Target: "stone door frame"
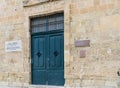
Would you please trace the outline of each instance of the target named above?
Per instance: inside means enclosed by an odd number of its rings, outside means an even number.
[[[30,49],[28,50],[30,50],[29,54],[30,58],[29,73],[29,82],[31,86],[31,41],[30,26],[30,19],[32,18],[39,17],[45,15],[43,16],[47,15],[51,15],[57,13],[64,13],[64,77],[66,81],[66,77],[67,79],[69,75],[68,72],[69,74],[68,70],[70,70],[67,68],[70,68],[66,66],[69,64],[70,60],[70,48],[68,48],[69,46],[69,41],[70,37],[69,39],[70,32],[69,34],[70,25],[69,27],[70,23],[70,19],[68,18],[70,18],[69,14],[70,16],[69,12],[70,14],[69,9],[69,5],[66,5],[66,7],[63,11],[63,8],[62,10],[46,12],[41,14],[34,14],[28,15],[27,20],[28,24],[27,22],[28,26],[29,32],[29,45]]]

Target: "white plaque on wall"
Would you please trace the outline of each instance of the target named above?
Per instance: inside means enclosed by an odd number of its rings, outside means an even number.
[[[8,52],[18,51],[22,51],[22,44],[21,40],[17,40],[15,41],[9,41],[5,42],[5,51]]]

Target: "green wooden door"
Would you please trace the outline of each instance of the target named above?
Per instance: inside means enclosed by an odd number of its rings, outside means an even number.
[[[56,33],[52,34],[41,35],[33,36],[32,39],[32,82],[33,84],[50,85],[64,85],[64,42],[63,33]]]
[[[49,16],[39,17],[31,19],[31,38],[32,38],[31,42],[32,46],[31,46],[32,64],[32,82],[33,84],[44,85],[64,85],[64,29],[64,18],[63,13],[60,13],[52,15]]]

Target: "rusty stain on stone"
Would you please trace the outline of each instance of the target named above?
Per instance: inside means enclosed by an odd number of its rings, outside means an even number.
[[[80,53],[80,58],[85,58],[86,56],[86,50],[81,50]]]

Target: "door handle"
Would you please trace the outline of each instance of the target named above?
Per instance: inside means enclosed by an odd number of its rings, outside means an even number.
[[[39,57],[41,57],[42,53],[39,51],[35,54]]]
[[[57,50],[53,52],[53,53],[56,58],[59,54],[59,53]]]

